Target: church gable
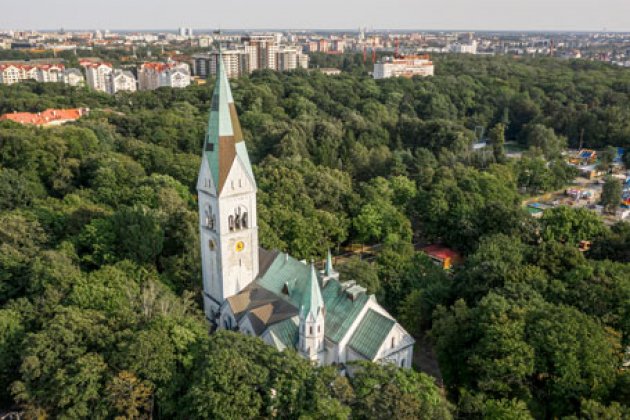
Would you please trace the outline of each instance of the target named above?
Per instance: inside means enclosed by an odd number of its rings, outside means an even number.
[[[240,157],[236,156],[224,181],[224,184],[221,191],[221,196],[225,196],[236,195],[246,193],[254,192],[256,188],[253,176],[248,170]]]

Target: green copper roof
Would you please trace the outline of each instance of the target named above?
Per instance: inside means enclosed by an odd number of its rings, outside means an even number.
[[[310,268],[310,273],[302,293],[300,305],[300,315],[306,317],[307,314],[311,314],[315,319],[323,308],[323,300],[315,268],[312,262]]]
[[[238,158],[242,163],[255,185],[254,177],[246,147],[242,134],[222,55],[219,53],[217,64],[217,71],[206,136],[203,153],[208,161],[213,181],[218,193],[220,193],[234,161]]]
[[[334,272],[332,261],[332,256],[330,250],[331,249],[328,249],[326,262],[325,269],[325,273],[328,277],[329,276],[335,273]]]
[[[287,300],[298,309],[305,299],[310,299],[308,294],[313,292],[309,288],[313,286],[312,277],[312,272],[309,266],[285,254],[279,253],[261,278],[257,280],[258,284],[266,289]],[[336,279],[327,282],[325,288],[320,288],[321,296],[326,311],[325,322],[325,336],[334,342],[339,342],[346,334],[367,302],[370,297],[365,293],[356,293],[353,299]]]
[[[354,300],[342,289],[342,285],[337,280],[330,280],[323,289],[323,297],[326,309],[325,326],[325,335],[334,342],[339,342],[346,334],[351,325],[352,325],[367,302],[369,298],[366,293],[358,294]]]
[[[287,348],[294,349],[297,345],[299,334],[298,326],[299,322],[297,317],[292,317],[273,325],[269,327],[269,331],[277,341],[276,346],[281,351]]]
[[[280,296],[285,296],[297,309],[302,301],[303,289],[306,283],[310,273],[308,266],[285,254],[279,253],[264,274],[258,281],[259,285],[272,292]],[[289,294],[283,293],[286,284]]]
[[[395,321],[375,311],[370,309],[366,314],[359,324],[348,344],[348,346],[363,356],[371,360],[375,358],[384,341],[387,337],[395,324]]]

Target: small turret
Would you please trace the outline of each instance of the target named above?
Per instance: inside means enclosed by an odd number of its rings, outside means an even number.
[[[326,261],[324,269],[320,272],[322,277],[322,286],[325,287],[329,280],[334,279],[339,281],[339,273],[334,270],[333,266],[332,257],[330,249],[328,249]]]
[[[306,358],[319,364],[323,363],[324,342],[325,306],[315,268],[313,262],[311,264],[309,277],[304,288],[299,310],[299,350]]]

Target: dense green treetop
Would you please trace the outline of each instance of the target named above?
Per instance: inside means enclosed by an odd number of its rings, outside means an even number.
[[[549,211],[538,221],[522,210],[523,195],[564,188],[576,174],[559,156],[565,146],[630,147],[630,73],[625,69],[589,62],[497,57],[438,56],[436,77],[375,81],[367,75],[359,54],[336,57],[314,56],[314,63],[346,69],[339,77],[301,71],[282,73],[260,71],[231,83],[257,180],[261,245],[288,251],[297,258],[316,258],[349,244],[378,245],[370,262],[355,257],[337,269],[364,286],[416,337],[426,336],[434,345],[449,403],[431,378],[418,372],[365,364],[353,367],[355,376],[341,377],[335,368],[315,368],[291,352],[278,353],[258,340],[228,332],[209,335],[198,301],[201,283],[195,186],[211,93],[208,86],[106,95],[56,84],[25,83],[0,87],[0,112],[41,111],[50,107],[89,107],[92,113],[75,123],[45,129],[0,122],[0,385],[0,408],[20,407],[32,416],[56,418],[324,418],[488,418],[621,418],[628,413],[630,374],[621,367],[625,349],[630,343],[630,229],[627,222],[608,227],[592,212],[562,207]],[[465,262],[447,273],[416,248],[427,243],[442,243],[460,252]],[[489,147],[477,151],[471,147],[480,126],[488,133]],[[508,159],[506,142],[517,142],[525,151],[521,159]],[[585,254],[576,248],[583,239],[593,243]]]

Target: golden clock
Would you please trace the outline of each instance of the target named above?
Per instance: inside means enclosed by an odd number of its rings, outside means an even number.
[[[241,252],[245,247],[245,245],[243,241],[238,241],[237,243],[236,241],[235,248],[236,252]]]

